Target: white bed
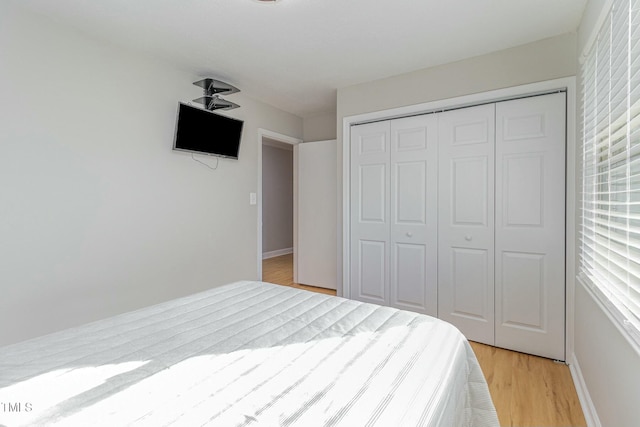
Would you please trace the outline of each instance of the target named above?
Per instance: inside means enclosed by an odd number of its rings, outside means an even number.
[[[236,283],[0,349],[0,425],[139,426],[276,426],[474,426],[499,426],[483,374],[467,341],[454,326],[424,315],[258,282]]]

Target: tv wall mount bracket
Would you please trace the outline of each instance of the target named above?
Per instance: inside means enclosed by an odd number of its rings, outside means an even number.
[[[221,110],[229,110],[241,107],[238,104],[228,101],[220,97],[220,95],[228,95],[240,92],[238,88],[224,82],[210,78],[206,78],[195,82],[193,84],[202,88],[204,93],[202,97],[192,100],[204,105],[205,109],[212,111],[220,109]]]

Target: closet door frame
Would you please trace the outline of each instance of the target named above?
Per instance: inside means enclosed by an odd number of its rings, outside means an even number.
[[[576,201],[575,197],[577,188],[576,173],[576,132],[577,94],[575,76],[557,79],[440,100],[408,106],[349,116],[342,118],[342,131],[341,138],[342,149],[339,153],[338,161],[342,160],[342,167],[339,171],[338,183],[342,183],[342,198],[338,204],[338,223],[342,225],[339,241],[337,243],[338,265],[337,294],[347,298],[351,297],[350,274],[350,162],[350,130],[353,125],[451,109],[482,104],[559,91],[567,91],[567,116],[566,209],[565,291],[566,303],[565,317],[566,331],[565,336],[567,361],[573,356],[573,337],[574,299],[576,270],[575,253]]]

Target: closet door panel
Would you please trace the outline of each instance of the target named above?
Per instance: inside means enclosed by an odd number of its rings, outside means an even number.
[[[388,165],[381,163],[375,164],[364,164],[359,167],[359,186],[358,191],[359,195],[358,200],[359,211],[358,219],[360,223],[372,225],[377,224],[385,224],[387,215],[387,183],[386,185]]]
[[[363,301],[375,301],[380,304],[384,304],[386,297],[386,267],[387,245],[385,241],[359,239],[356,254],[356,264],[359,269],[356,285],[356,299]]]
[[[402,162],[394,165],[394,209],[395,223],[399,225],[415,226],[424,226],[426,223],[426,210],[427,206],[426,197],[426,181],[427,169],[426,160]]]
[[[439,114],[439,177],[438,204],[439,208],[438,251],[438,309],[439,317],[457,326],[469,339],[490,344],[494,343],[494,126],[494,104],[455,110]]]
[[[431,114],[408,118],[392,120],[390,124],[391,140],[390,160],[391,174],[391,213],[390,242],[392,247],[390,261],[390,302],[392,306],[436,316],[437,312],[437,138],[437,118]]]
[[[544,279],[544,269],[546,261],[543,254],[502,251],[501,256],[501,282],[509,285],[503,286],[501,300],[502,314],[501,318],[504,325],[517,328],[525,327],[532,330],[544,331],[545,292]],[[500,343],[504,346],[508,345],[507,341]]]
[[[496,103],[496,345],[554,359],[564,360],[565,286],[565,93],[560,93]]]
[[[489,183],[490,173],[488,166],[490,160],[486,155],[454,158],[449,162],[450,178],[450,186],[448,190],[451,195],[451,206],[452,212],[451,225],[458,226],[460,231],[465,227],[475,227],[485,230],[489,229],[488,219],[490,194]]]
[[[392,255],[392,269],[393,275],[391,279],[393,286],[391,294],[392,302],[392,306],[425,313],[427,312],[426,303],[427,290],[426,287],[427,261],[425,244],[405,244],[396,242],[394,245],[394,251]]]
[[[451,289],[453,293],[453,301],[451,313],[453,315],[485,323],[490,321],[492,317],[488,310],[487,303],[488,299],[486,293],[489,286],[487,280],[489,275],[487,271],[489,252],[483,249],[451,248]]]
[[[356,126],[351,128],[351,185],[350,228],[351,298],[357,300],[385,305],[389,304],[389,266],[390,240],[389,235],[390,217],[390,126],[389,121]]]

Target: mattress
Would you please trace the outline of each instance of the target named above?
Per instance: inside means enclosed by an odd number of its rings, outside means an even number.
[[[204,426],[499,426],[486,383],[476,359],[466,339],[452,325],[425,315],[265,283],[243,281],[17,344],[0,349],[0,425],[9,426]]]

